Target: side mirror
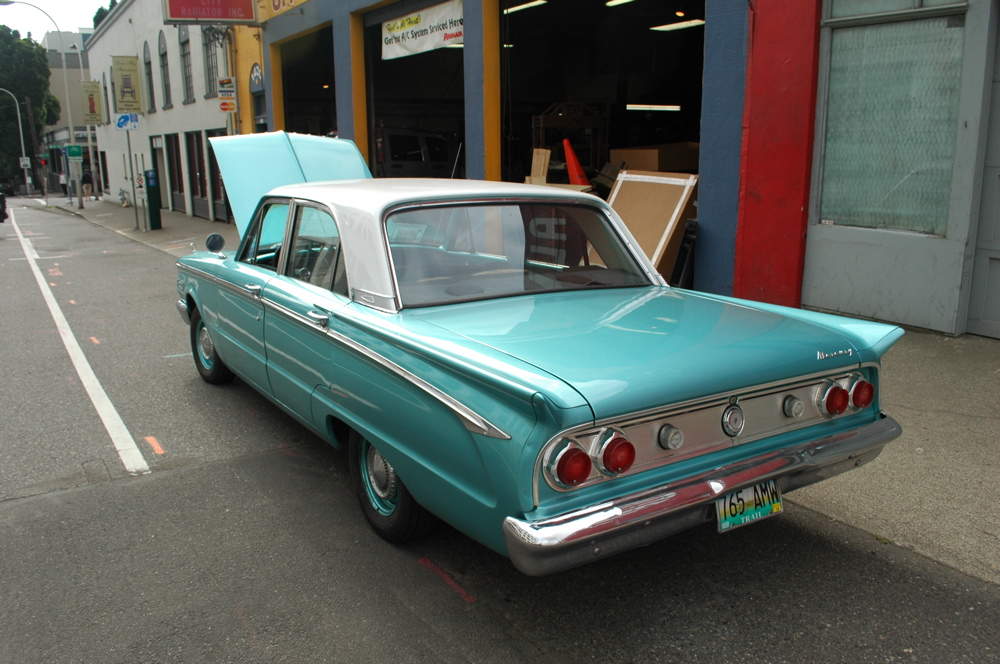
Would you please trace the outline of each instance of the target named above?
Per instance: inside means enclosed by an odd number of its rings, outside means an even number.
[[[225,240],[223,236],[217,233],[212,233],[206,237],[206,246],[207,250],[213,253],[217,253],[221,251],[225,245]]]

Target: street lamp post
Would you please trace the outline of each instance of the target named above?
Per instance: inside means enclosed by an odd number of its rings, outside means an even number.
[[[53,24],[59,36],[60,42],[60,57],[61,61],[65,96],[67,108],[67,114],[69,125],[69,145],[75,144],[75,127],[72,114],[72,105],[69,93],[68,77],[66,71],[65,46],[62,32],[57,24],[54,20],[44,9],[23,0],[0,0],[0,6],[5,6],[15,4],[20,4],[32,7],[43,13]],[[82,196],[78,196],[80,209],[84,208],[83,203]],[[69,201],[72,206],[72,181]],[[72,177],[72,167],[70,163],[70,174]]]
[[[25,193],[30,195],[31,181],[29,174],[29,166],[25,150],[21,117],[19,109],[19,104],[15,95],[8,90],[0,87],[0,91],[7,93],[14,99],[17,116],[18,127],[22,157],[22,167],[24,171],[25,183]]]

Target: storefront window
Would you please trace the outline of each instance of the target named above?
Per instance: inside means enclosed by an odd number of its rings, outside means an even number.
[[[910,231],[940,236],[946,233],[956,139],[964,39],[964,16],[956,16],[837,28],[832,31],[825,139],[823,149],[820,212],[820,223]]]

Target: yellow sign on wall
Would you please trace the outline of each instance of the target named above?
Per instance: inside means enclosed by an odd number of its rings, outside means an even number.
[[[83,107],[84,111],[83,116],[83,123],[87,125],[95,125],[104,124],[103,105],[101,98],[100,82],[90,81],[81,83],[81,90]]]
[[[115,113],[139,113],[143,112],[141,97],[141,91],[138,60],[137,56],[113,56],[112,59],[115,109]]]

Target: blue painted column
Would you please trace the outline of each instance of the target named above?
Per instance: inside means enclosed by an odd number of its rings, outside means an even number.
[[[748,22],[748,3],[729,0],[706,0],[704,60],[698,204],[698,234],[694,273],[696,289],[729,296],[733,289],[735,254],[740,188],[742,131],[745,95]]]

